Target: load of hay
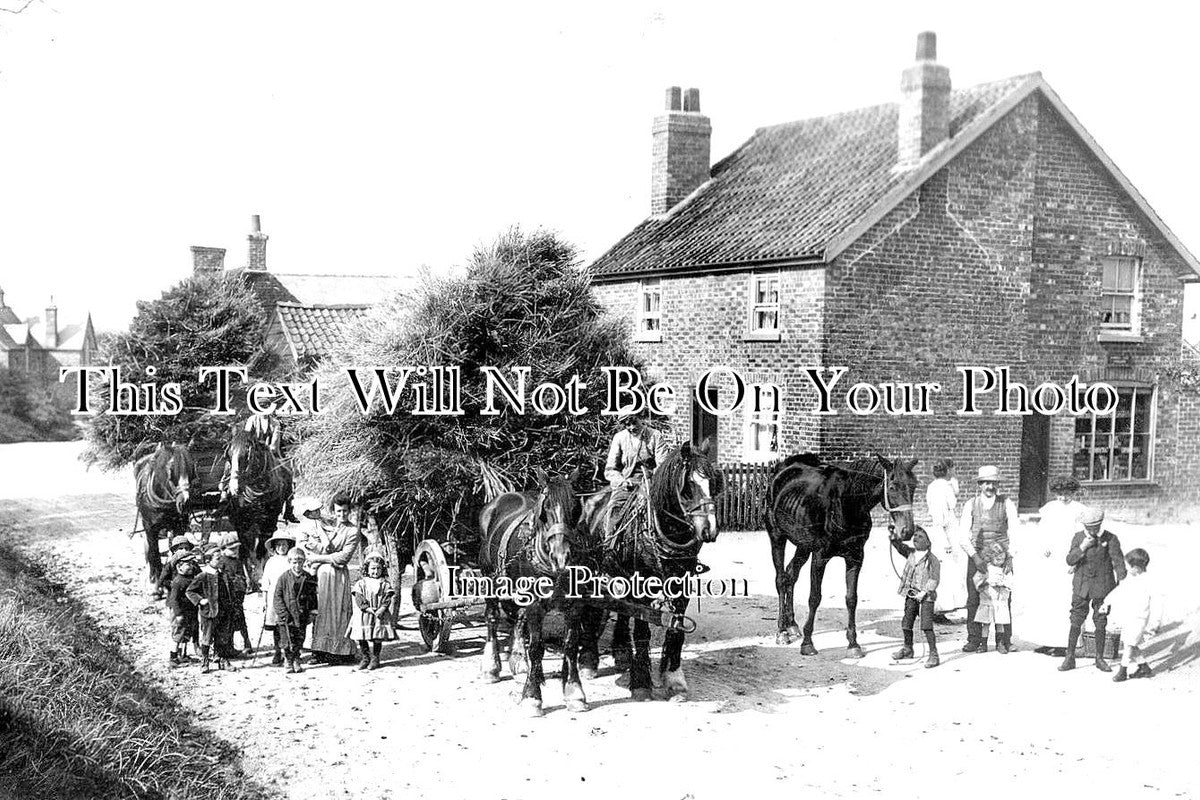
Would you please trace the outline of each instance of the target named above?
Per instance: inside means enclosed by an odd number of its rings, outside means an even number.
[[[486,500],[505,488],[528,488],[534,481],[535,467],[563,476],[577,467],[584,482],[594,476],[613,429],[612,416],[601,416],[604,398],[600,367],[612,365],[637,366],[624,325],[603,313],[573,247],[551,233],[510,231],[474,253],[462,277],[439,278],[427,274],[414,292],[381,302],[348,333],[346,346],[318,369],[326,410],[303,421],[295,457],[300,488],[325,499],[342,491],[366,506],[405,555],[421,538],[437,538],[469,556],[477,545],[475,517]],[[411,391],[391,415],[378,403],[364,416],[343,370],[351,366],[366,374],[375,366],[460,366],[463,414],[414,416]],[[480,415],[485,403],[483,367],[530,367],[527,390],[546,380],[563,386],[575,375],[588,384],[580,396],[587,413],[544,416],[527,407],[525,415],[512,412],[503,401],[498,416]]]

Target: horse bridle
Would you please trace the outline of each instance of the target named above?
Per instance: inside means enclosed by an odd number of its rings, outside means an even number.
[[[654,509],[652,513],[659,546],[669,551],[672,555],[663,557],[676,560],[694,557],[696,553],[689,553],[694,547],[697,552],[704,542],[694,533],[694,526],[687,519],[664,509]],[[700,517],[708,518],[709,514],[716,514],[716,500],[710,496],[703,497],[689,504],[684,502],[681,489],[676,489],[675,495],[683,514],[693,520]],[[657,522],[657,517],[660,513],[691,528],[693,532],[691,538],[685,543],[674,542],[662,532]]]

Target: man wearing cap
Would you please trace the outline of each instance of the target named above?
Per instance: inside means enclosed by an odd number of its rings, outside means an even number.
[[[613,437],[607,456],[604,475],[613,489],[605,531],[611,536],[613,526],[631,497],[636,494],[639,483],[652,474],[657,465],[663,463],[670,452],[664,437],[648,425],[636,414],[626,413],[618,416],[619,429]]]
[[[987,572],[982,552],[993,543],[1011,555],[1009,531],[1015,531],[1019,524],[1016,506],[1010,498],[997,492],[1001,477],[999,470],[995,465],[986,465],[979,468],[977,478],[979,490],[975,498],[965,503],[960,522],[960,545],[968,557],[966,578],[968,639],[963,652],[987,652],[986,633],[982,624],[974,621],[981,601],[974,578],[977,572]],[[1011,647],[1011,624],[1000,641],[995,644],[1000,653],[1007,653]]]
[[[1080,518],[1084,530],[1074,533],[1065,563],[1074,568],[1072,599],[1066,657],[1059,667],[1060,672],[1075,668],[1075,650],[1091,603],[1096,645],[1095,666],[1103,672],[1110,672],[1111,668],[1103,657],[1108,616],[1102,612],[1105,598],[1126,576],[1124,556],[1118,538],[1103,528],[1104,513],[1097,509],[1087,509]]]

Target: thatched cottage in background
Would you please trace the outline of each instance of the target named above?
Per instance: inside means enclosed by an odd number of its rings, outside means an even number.
[[[364,315],[370,306],[392,293],[409,287],[411,279],[390,275],[368,274],[352,275],[287,273],[270,271],[267,266],[266,245],[269,237],[261,231],[260,215],[254,215],[248,241],[247,266],[226,270],[224,266],[225,248],[191,246],[194,274],[222,274],[243,281],[261,301],[268,314],[264,321],[266,353],[250,366],[253,374],[292,379],[306,376],[316,361],[326,356],[341,339],[347,323]]]
[[[1200,280],[1200,265],[1037,72],[952,91],[949,70],[936,62],[936,38],[925,32],[918,39],[916,62],[902,72],[899,102],[762,128],[732,153],[710,167],[710,121],[700,110],[698,90],[668,89],[665,112],[653,124],[651,215],[593,263],[596,290],[613,311],[626,316],[642,357],[685,398],[699,375],[715,364],[784,388],[784,411],[713,416],[692,401],[677,410],[676,430],[697,437],[716,432],[722,462],[769,461],[792,452],[816,451],[831,459],[873,453],[955,458],[968,490],[976,467],[997,463],[1025,510],[1044,502],[1049,477],[1071,473],[1086,485],[1089,500],[1147,509],[1165,499],[1197,499],[1200,471],[1197,400],[1169,377],[1181,362],[1184,284]],[[1120,404],[1112,415],[994,415],[995,399],[987,400],[981,416],[958,416],[959,365],[1011,366],[1013,378],[1033,388],[1044,381],[1107,381],[1119,390]],[[801,368],[849,366],[841,390],[856,382],[935,381],[943,387],[932,416],[854,415],[814,416],[816,397]],[[730,401],[729,381],[715,391],[716,400]]]

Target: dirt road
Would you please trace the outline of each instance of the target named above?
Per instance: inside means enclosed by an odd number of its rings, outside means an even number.
[[[818,618],[815,658],[774,643],[776,598],[764,534],[725,534],[701,556],[719,577],[747,578],[751,597],[705,600],[695,615],[700,627],[684,649],[692,702],[635,704],[611,668],[586,687],[593,710],[580,715],[565,711],[556,679],[545,688],[547,715],[537,720],[517,716],[512,679],[491,686],[478,681],[480,629],[455,630],[456,658],[426,654],[409,612],[399,641],[384,649],[384,668],[371,673],[316,665],[298,677],[266,665],[269,657],[230,673],[199,674],[198,668],[167,669],[168,632],[159,608],[146,595],[140,542],[126,537],[133,517],[130,476],[88,474],[76,460],[77,444],[0,445],[0,535],[43,559],[135,657],[136,664],[196,712],[205,724],[244,749],[246,770],[289,797],[413,798],[683,797],[858,797],[1066,796],[1191,797],[1195,783],[1192,727],[1200,711],[1197,626],[1200,591],[1189,566],[1194,533],[1181,526],[1111,526],[1128,546],[1144,545],[1153,554],[1151,569],[1168,589],[1171,623],[1152,651],[1157,678],[1118,685],[1091,667],[1060,675],[1055,659],[1036,654],[1028,639],[1012,654],[962,655],[963,627],[938,628],[944,665],[934,670],[890,661],[899,639],[899,605],[883,532],[876,532],[869,546],[859,604],[860,642],[868,654],[858,662],[844,660],[841,562],[827,570],[825,604]],[[1015,626],[1018,636],[1065,627],[1064,575],[1060,586],[1021,586]],[[257,633],[263,596],[246,599],[251,628]],[[807,598],[806,570],[796,597]]]

